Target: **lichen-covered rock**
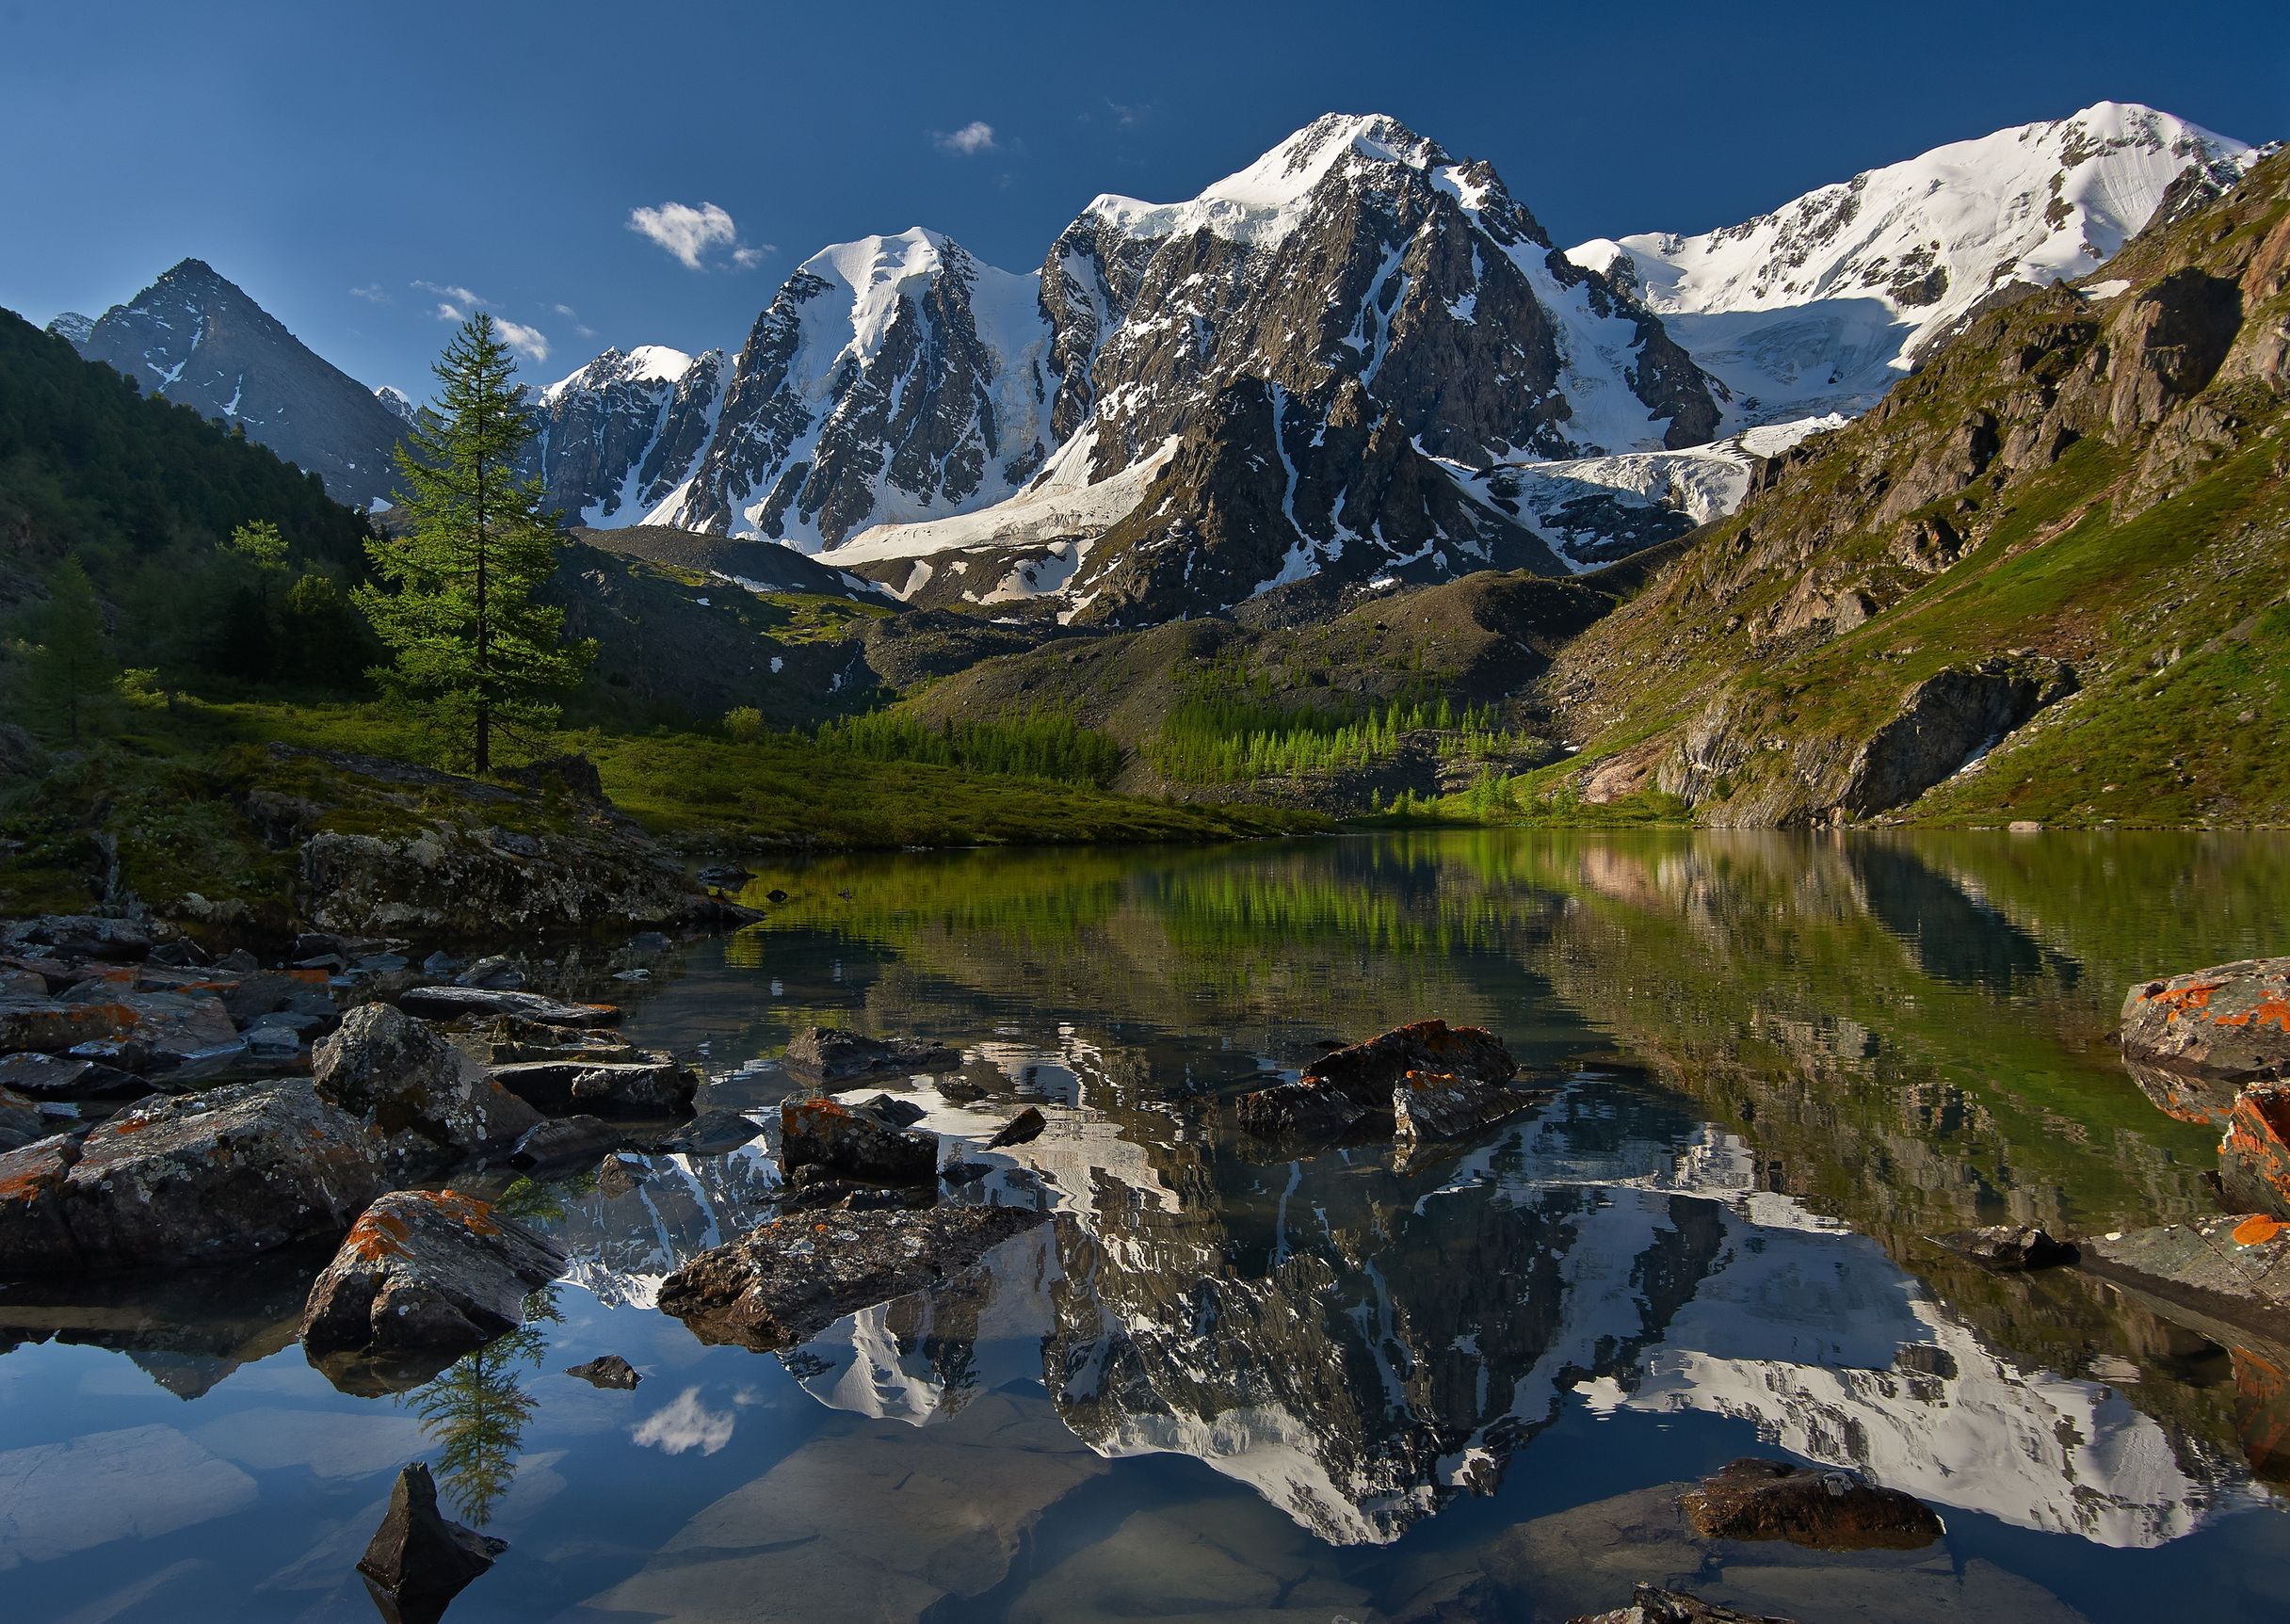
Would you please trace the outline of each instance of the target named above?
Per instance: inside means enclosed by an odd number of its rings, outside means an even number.
[[[484,1076],[477,1065],[438,1032],[390,1005],[375,1003],[351,1009],[334,1034],[315,1046],[313,1084],[319,1097],[373,1123],[386,1137],[386,1155],[395,1171],[442,1172],[472,1154],[509,1149],[540,1119],[537,1110]]]
[[[959,1051],[923,1039],[903,1037],[875,1038],[837,1028],[813,1027],[795,1035],[782,1058],[787,1069],[821,1082],[838,1082],[888,1070],[925,1071],[954,1067],[961,1063]]]
[[[486,1570],[508,1546],[505,1541],[481,1535],[443,1518],[438,1510],[434,1482],[427,1465],[417,1461],[405,1467],[395,1484],[385,1516],[357,1566],[371,1588],[377,1605],[390,1624],[437,1624],[454,1597]]]
[[[2082,1242],[2080,1262],[2086,1270],[2229,1325],[2245,1326],[2277,1341],[2290,1341],[2290,1226],[2266,1214],[2222,1216],[2093,1237]]]
[[[2229,1206],[2238,1211],[2269,1214],[2279,1218],[2290,1218],[2290,1084],[2254,1085],[2243,1090],[2233,1108],[2219,1150],[2219,1191]]]
[[[238,1260],[298,1241],[341,1234],[376,1194],[384,1176],[373,1131],[299,1083],[244,1084],[132,1107],[91,1130],[82,1141],[44,1140],[0,1158],[0,1276],[125,1270]]]
[[[2231,962],[2179,975],[2144,981],[2128,989],[2121,1011],[2121,1041],[2127,1059],[2201,1078],[2238,1084],[2290,1077],[2290,956]]]
[[[874,1186],[911,1186],[928,1184],[935,1180],[938,1153],[938,1136],[930,1132],[894,1126],[865,1112],[823,1097],[782,1101],[781,1110],[782,1165],[791,1178],[805,1168],[815,1168],[826,1178]]]
[[[0,1053],[59,1053],[81,1044],[110,1038],[132,1022],[132,1016],[116,1004],[66,1003],[48,995],[0,996]]]
[[[38,1106],[33,1101],[0,1086],[0,1151],[15,1150],[47,1136],[51,1131]]]
[[[19,921],[0,929],[0,939],[10,950],[41,952],[62,958],[134,962],[143,960],[155,945],[151,927],[137,921],[89,915],[48,915]]]
[[[2035,1270],[2075,1262],[2077,1251],[2075,1246],[2057,1241],[2041,1229],[2031,1225],[1997,1225],[1971,1230],[1957,1231],[1935,1237],[1939,1244],[1998,1272]]]
[[[1939,1538],[1943,1530],[1938,1517],[1911,1495],[1872,1485],[1855,1473],[1838,1469],[1809,1468],[1769,1459],[1747,1458],[1733,1462],[1683,1497],[1681,1503],[1696,1532],[1704,1537],[1750,1540],[1780,1539],[1817,1550],[1920,1549]]]
[[[701,1341],[774,1351],[800,1343],[848,1312],[943,1283],[976,1262],[992,1246],[1049,1220],[1047,1213],[1001,1206],[959,1206],[919,1211],[887,1209],[786,1216],[770,1221],[735,1242],[702,1254],[667,1278],[658,1295],[661,1310],[684,1321]]]
[[[1508,1085],[1444,1071],[1411,1070],[1393,1091],[1395,1139],[1415,1144],[1465,1136],[1526,1108],[1535,1100],[1533,1094]]]
[[[454,1191],[410,1190],[382,1195],[362,1214],[311,1289],[299,1330],[306,1355],[316,1364],[333,1356],[379,1356],[416,1353],[452,1358],[477,1347],[523,1323],[522,1304],[531,1291],[556,1278],[566,1259],[560,1248],[474,1197]]]
[[[570,1003],[515,989],[456,986],[419,987],[405,991],[396,1002],[406,1012],[431,1019],[449,1020],[463,1016],[499,1017],[548,1026],[589,1028],[616,1024],[621,1012],[614,1005]]]
[[[1703,1600],[1686,1592],[1668,1590],[1650,1584],[1638,1584],[1628,1606],[1598,1614],[1578,1616],[1568,1624],[1795,1624],[1794,1620],[1773,1615],[1751,1615]]]

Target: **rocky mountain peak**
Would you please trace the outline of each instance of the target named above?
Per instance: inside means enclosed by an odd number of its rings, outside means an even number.
[[[56,315],[47,325],[45,330],[64,339],[77,347],[85,345],[94,326],[94,319],[77,312],[63,312]]]

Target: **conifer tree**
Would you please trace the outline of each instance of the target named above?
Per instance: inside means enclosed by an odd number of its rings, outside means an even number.
[[[562,640],[563,611],[533,601],[554,566],[556,535],[539,481],[519,481],[514,466],[532,432],[512,358],[488,314],[479,311],[459,330],[434,369],[442,386],[437,409],[425,409],[397,457],[412,526],[407,536],[369,541],[368,554],[386,587],[362,587],[354,599],[394,657],[394,666],[378,675],[399,692],[432,703],[453,729],[464,732],[476,772],[492,770],[494,732],[552,726],[558,712],[544,697],[572,686],[595,651],[592,643],[567,645]]]
[[[117,671],[107,647],[102,611],[93,585],[76,555],[70,555],[58,566],[49,583],[49,601],[39,621],[40,641],[34,654],[32,676],[36,699],[51,715],[63,718],[71,743],[78,744],[89,700],[107,690]]]

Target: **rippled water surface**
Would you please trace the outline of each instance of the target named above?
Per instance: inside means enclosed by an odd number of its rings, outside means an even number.
[[[952,1289],[862,1312],[784,1358],[706,1346],[650,1307],[664,1273],[768,1212],[778,1175],[766,1141],[716,1157],[653,1155],[647,1180],[614,1198],[579,1180],[514,1196],[575,1259],[525,1329],[395,1399],[342,1395],[303,1360],[292,1331],[314,1261],[85,1290],[0,1292],[0,1616],[9,1619],[355,1619],[373,1611],[352,1569],[404,1461],[431,1460],[450,1510],[510,1545],[452,1608],[453,1620],[1085,1619],[1555,1620],[1621,1603],[1640,1579],[1802,1620],[2280,1618],[2290,1606],[2290,1353],[2177,1326],[2075,1273],[1987,1276],[1923,1237],[2010,1218],[2072,1235],[2203,1212],[2217,1128],[2159,1110],[2105,1044],[2126,983],[2150,973],[2285,948],[2290,842],[2199,836],[1847,838],[1473,833],[1206,849],[925,855],[822,862],[758,879],[789,893],[762,926],[653,960],[649,982],[589,981],[629,1003],[632,1037],[705,1059],[708,1107],[768,1112],[790,1086],[771,1057],[813,1021],[940,1037],[967,1057],[948,1089],[903,1080],[940,1129],[982,1136],[1031,1101],[1050,1124],[995,1180],[1060,1212]],[[1279,1161],[1231,1134],[1232,1097],[1339,1039],[1433,1014],[1495,1029],[1549,1098],[1480,1139],[1401,1163],[1387,1146]],[[1751,1452],[1857,1468],[1935,1506],[1948,1532],[1927,1552],[1840,1554],[1695,1539],[1674,1510],[1680,1486]],[[635,1392],[595,1391],[562,1367],[610,1351],[646,1373]]]

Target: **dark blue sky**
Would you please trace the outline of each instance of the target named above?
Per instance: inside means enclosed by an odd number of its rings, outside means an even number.
[[[1325,110],[1391,112],[1460,155],[1488,157],[1562,243],[1645,229],[1701,230],[1761,212],[1810,187],[1936,145],[2109,99],[2146,102],[2248,141],[2290,135],[2290,3],[2155,3],[1639,4],[1168,3],[1129,6],[815,0],[799,5],[482,0],[235,4],[178,0],[0,0],[0,302],[42,322],[64,307],[97,314],[185,254],[208,259],[326,356],[364,380],[416,388],[445,332],[436,310],[471,289],[551,346],[534,378],[560,377],[606,344],[734,345],[792,266],[825,242],[927,223],[1008,269],[1033,268],[1055,233],[1097,191],[1185,198]],[[728,213],[691,268],[627,225],[633,210],[674,202]]]

